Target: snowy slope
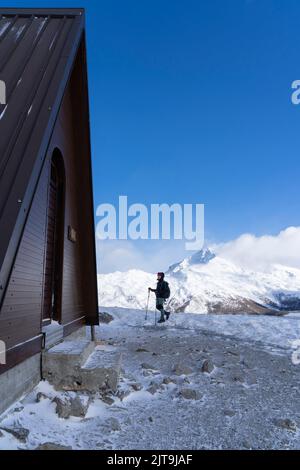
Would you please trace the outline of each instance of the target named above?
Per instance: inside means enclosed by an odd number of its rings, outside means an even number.
[[[167,306],[173,311],[180,312],[219,313],[268,313],[275,310],[300,310],[300,270],[276,264],[272,265],[268,271],[258,272],[247,270],[219,256],[215,256],[209,249],[199,252],[170,267],[166,274],[166,279],[169,283],[171,288],[171,297]],[[98,275],[99,295],[99,305],[104,306],[117,306],[131,308],[145,308],[147,300],[147,286],[155,287],[156,275],[137,270],[130,270],[126,272],[118,272]],[[154,294],[151,294],[151,302],[154,303]]]

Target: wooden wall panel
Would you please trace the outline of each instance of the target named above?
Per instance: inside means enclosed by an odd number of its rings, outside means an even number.
[[[42,332],[42,312],[45,264],[45,247],[48,194],[51,158],[54,150],[59,149],[63,157],[65,169],[65,201],[63,255],[61,323],[65,326],[64,331],[68,334],[83,324],[85,317],[92,324],[98,324],[97,285],[95,255],[93,205],[91,186],[91,172],[87,91],[85,52],[84,44],[82,41],[77,57],[51,137],[44,165],[24,229],[9,281],[0,313],[0,339],[5,341],[8,349],[32,340]],[[30,356],[30,349],[24,345],[24,355],[18,346],[18,362]],[[77,239],[74,243],[68,239],[68,229],[69,225],[76,231]]]
[[[6,348],[11,348],[32,338],[40,334],[41,330],[41,315],[43,288],[44,255],[46,214],[49,171],[49,163],[47,159],[44,166],[31,207],[14,264],[0,314],[0,339],[6,342]]]

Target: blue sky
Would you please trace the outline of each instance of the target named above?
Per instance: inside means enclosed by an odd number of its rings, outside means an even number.
[[[300,226],[299,201],[300,159],[300,108],[291,104],[291,83],[300,77],[300,59],[298,54],[300,5],[299,0],[171,0],[137,0],[77,1],[66,1],[58,6],[82,6],[86,8],[94,189],[95,207],[102,202],[116,203],[120,194],[128,195],[129,203],[204,203],[206,210],[205,227],[207,241],[218,242],[231,240],[246,232],[256,235],[274,234],[291,225]],[[4,6],[57,6],[58,2],[6,1]],[[150,242],[136,247],[143,251],[155,249]],[[136,264],[129,261],[129,268]]]

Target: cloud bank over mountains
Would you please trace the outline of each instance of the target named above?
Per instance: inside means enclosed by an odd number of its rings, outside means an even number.
[[[254,270],[265,271],[272,269],[272,265],[277,264],[291,267],[300,268],[300,227],[290,226],[276,235],[270,235],[256,236],[252,234],[244,234],[229,242],[214,244],[207,244],[215,254],[236,264],[241,267]],[[98,262],[98,273],[106,273],[118,271],[126,271],[130,269],[137,269],[149,272],[166,271],[170,265],[192,254],[185,251],[183,241],[164,240],[156,241],[109,240],[101,241],[97,240]]]

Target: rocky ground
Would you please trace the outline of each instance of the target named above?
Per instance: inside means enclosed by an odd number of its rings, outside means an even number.
[[[160,326],[137,324],[133,315],[132,321],[115,327],[113,322],[100,326],[97,335],[105,344],[103,348],[121,351],[123,358],[123,366],[118,394],[109,394],[88,396],[78,395],[86,407],[84,411],[75,403],[75,411],[70,410],[70,396],[59,394],[42,382],[39,387],[0,421],[0,448],[52,448],[56,447],[79,449],[300,449],[300,410],[299,391],[300,365],[292,364],[290,352],[282,348],[206,330],[197,330],[172,323]],[[60,408],[62,398],[67,400],[66,408]]]

